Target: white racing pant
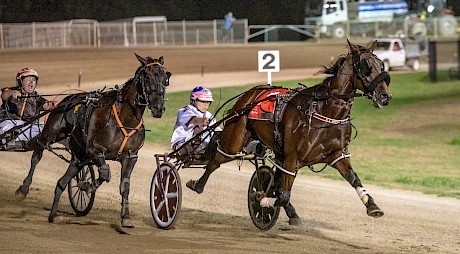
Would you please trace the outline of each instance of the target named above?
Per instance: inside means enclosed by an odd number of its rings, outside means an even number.
[[[22,133],[14,140],[16,141],[28,141],[40,133],[44,126],[44,122],[37,122],[39,123],[35,123],[27,125],[17,130]],[[25,123],[25,121],[19,120],[5,120],[2,122],[0,122],[0,135],[6,132],[14,127],[18,125],[21,125]]]

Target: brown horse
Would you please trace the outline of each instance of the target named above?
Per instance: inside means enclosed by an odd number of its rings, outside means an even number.
[[[41,159],[43,151],[49,145],[69,137],[69,144],[72,156],[71,162],[64,176],[57,182],[53,205],[48,220],[52,223],[57,215],[57,210],[60,197],[71,179],[86,165],[93,163],[98,167],[99,177],[90,185],[80,186],[89,193],[94,192],[104,181],[109,182],[111,177],[110,169],[105,160],[119,161],[121,165],[120,193],[122,197],[122,207],[121,212],[122,226],[132,227],[130,219],[128,201],[131,173],[137,161],[138,150],[142,147],[145,137],[145,130],[143,124],[143,115],[147,105],[153,117],[160,118],[164,112],[165,91],[171,75],[163,66],[164,62],[163,57],[156,59],[141,57],[135,54],[141,65],[136,71],[134,77],[129,80],[121,87],[101,93],[94,93],[70,95],[58,104],[58,108],[51,112],[40,136],[31,144],[34,148],[29,174],[16,192],[18,199],[23,199],[28,193],[35,167]]]
[[[319,84],[312,87],[293,91],[284,97],[284,113],[280,116],[278,121],[261,121],[249,119],[247,114],[231,118],[225,122],[223,132],[220,134],[218,152],[215,156],[207,165],[203,176],[198,180],[190,180],[186,186],[198,193],[202,192],[211,173],[222,164],[235,158],[234,155],[239,153],[251,138],[258,140],[265,146],[274,151],[277,168],[275,177],[279,195],[275,198],[264,198],[260,201],[261,207],[283,206],[290,220],[290,224],[297,224],[301,222],[290,202],[291,188],[298,170],[305,166],[311,166],[318,163],[325,163],[337,169],[340,173],[355,189],[367,209],[367,215],[375,217],[383,216],[383,211],[375,204],[373,199],[363,187],[359,178],[353,169],[349,158],[348,147],[351,137],[350,111],[357,90],[363,91],[365,96],[372,100],[375,107],[381,108],[387,105],[391,98],[389,88],[390,78],[388,73],[384,71],[383,63],[372,53],[378,42],[374,42],[369,48],[353,44],[348,41],[349,51],[347,55],[338,58],[333,67],[323,69],[323,73],[332,75]],[[257,86],[242,94],[228,114],[239,112],[250,104],[257,100],[259,94],[274,87],[266,86]]]

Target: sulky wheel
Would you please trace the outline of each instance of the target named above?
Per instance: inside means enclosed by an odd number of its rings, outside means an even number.
[[[280,212],[280,207],[276,206],[272,208],[266,208],[260,206],[260,200],[264,197],[275,197],[274,186],[274,174],[273,170],[269,167],[264,165],[259,168],[253,175],[250,181],[248,192],[248,207],[251,219],[256,227],[262,230],[268,230],[273,227],[277,220]]]
[[[150,204],[152,217],[159,228],[166,229],[173,227],[179,216],[181,207],[182,192],[181,181],[177,169],[170,163],[162,163],[155,172],[151,183],[150,194]]]
[[[82,189],[81,190],[81,186],[86,185],[86,186],[90,184],[96,180],[94,170],[92,165],[85,165],[76,176],[71,179],[68,185],[68,194],[71,205],[73,209],[77,216],[86,216],[90,211],[92,207],[95,197],[95,192],[89,193]],[[88,184],[81,184],[85,182]]]

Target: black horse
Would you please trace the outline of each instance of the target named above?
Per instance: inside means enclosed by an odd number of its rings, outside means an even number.
[[[136,71],[134,77],[127,81],[123,86],[104,92],[70,95],[58,104],[57,108],[51,112],[41,134],[30,145],[34,150],[31,161],[31,167],[28,175],[15,194],[18,199],[23,199],[28,193],[35,167],[42,157],[43,152],[49,145],[67,138],[72,157],[70,164],[65,174],[58,180],[53,204],[48,220],[52,223],[57,215],[57,210],[60,197],[71,179],[84,167],[89,164],[95,164],[98,168],[99,177],[93,183],[79,186],[89,193],[95,191],[104,181],[109,182],[111,177],[110,169],[105,160],[119,161],[121,165],[120,193],[122,197],[121,219],[123,227],[133,227],[130,218],[128,200],[130,185],[130,177],[137,160],[138,150],[142,147],[145,137],[145,131],[143,123],[143,115],[147,105],[153,117],[160,118],[165,110],[164,105],[166,88],[169,84],[170,73],[163,66],[164,62],[163,57],[156,59],[141,57],[135,54],[141,65]]]

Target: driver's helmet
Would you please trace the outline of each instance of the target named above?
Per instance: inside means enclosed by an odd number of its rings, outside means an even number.
[[[190,96],[190,103],[193,105],[195,105],[196,100],[211,102],[213,102],[212,93],[211,91],[203,86],[198,86],[192,89]]]
[[[25,77],[30,76],[34,76],[37,80],[38,83],[39,76],[37,72],[34,69],[30,68],[26,68],[28,67],[24,68],[23,68],[17,73],[16,78],[17,86],[21,87],[22,85],[22,79]]]

